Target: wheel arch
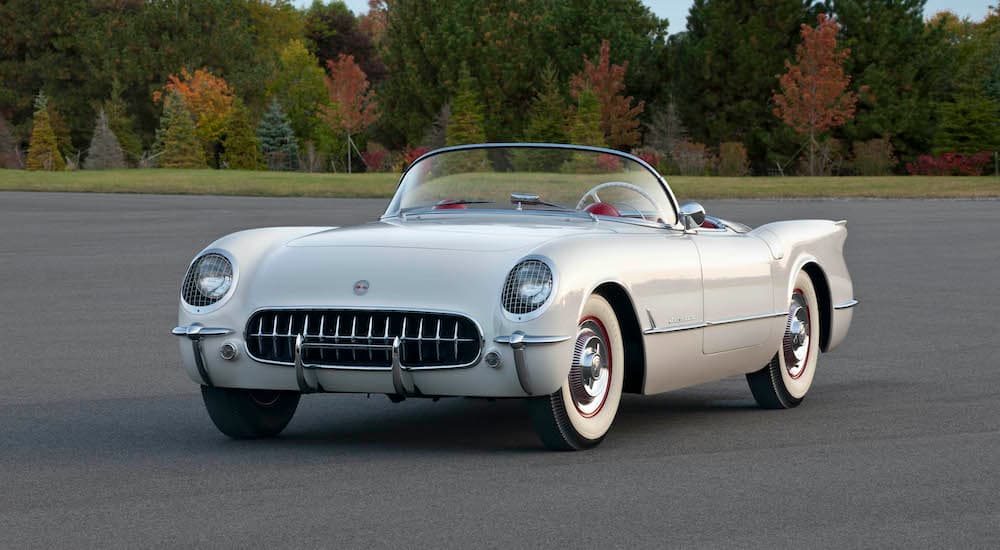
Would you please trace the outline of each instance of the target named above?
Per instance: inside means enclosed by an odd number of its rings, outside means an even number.
[[[624,353],[625,373],[622,391],[626,393],[642,393],[644,384],[645,372],[645,357],[642,330],[635,309],[634,304],[627,290],[620,284],[616,282],[605,282],[594,289],[593,293],[601,296],[609,302],[617,317],[622,332]]]
[[[832,318],[833,311],[831,290],[826,274],[819,264],[814,261],[808,261],[801,268],[810,278],[813,284],[819,304],[820,312],[820,348],[824,353],[828,350],[831,336]]]

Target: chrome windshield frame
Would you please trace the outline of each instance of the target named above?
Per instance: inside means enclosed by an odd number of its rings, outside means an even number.
[[[631,161],[643,167],[658,181],[670,204],[676,221],[674,225],[664,224],[668,227],[676,228],[680,225],[679,206],[676,197],[666,180],[649,164],[637,156],[617,150],[599,147],[565,144],[513,142],[511,143],[490,143],[461,145],[442,148],[427,152],[416,159],[403,171],[400,177],[394,194],[380,220],[390,219],[402,217],[405,213],[390,214],[390,210],[397,201],[402,184],[410,170],[424,160],[445,153],[480,149],[485,150],[489,149],[518,148],[553,149],[584,151],[612,155]]]

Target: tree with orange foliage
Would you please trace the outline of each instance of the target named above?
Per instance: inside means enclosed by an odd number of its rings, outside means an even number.
[[[346,134],[348,143],[348,171],[351,172],[351,148],[357,149],[352,140],[352,136],[364,131],[378,120],[379,113],[374,89],[370,89],[370,84],[365,73],[355,61],[352,55],[340,54],[337,60],[327,60],[327,66],[329,74],[325,80],[332,106],[321,108],[320,117],[337,132]]]
[[[206,151],[206,157],[212,160],[213,165],[218,166],[218,154],[220,141],[228,121],[235,93],[225,79],[214,75],[206,69],[196,69],[193,74],[183,67],[179,75],[170,75],[163,91],[154,92],[154,101],[158,102],[171,93],[177,93],[183,100],[195,122],[196,133]]]
[[[787,72],[780,76],[781,93],[775,93],[773,98],[777,106],[773,113],[799,134],[809,136],[809,165],[810,175],[815,175],[816,136],[832,128],[843,125],[854,116],[858,96],[848,89],[851,79],[845,73],[843,65],[850,53],[850,49],[837,50],[837,35],[841,26],[825,14],[819,14],[816,28],[802,24],[801,31],[802,43],[796,48],[796,65],[787,60],[785,64]]]
[[[633,107],[633,96],[624,96],[625,85],[624,81],[628,63],[618,65],[610,63],[610,44],[608,40],[602,40],[599,56],[595,63],[585,56],[583,70],[572,77],[570,82],[571,96],[578,100],[581,93],[588,89],[596,95],[601,108],[601,125],[608,145],[615,148],[625,148],[638,144],[640,137],[638,116],[644,111],[644,102],[640,101]]]

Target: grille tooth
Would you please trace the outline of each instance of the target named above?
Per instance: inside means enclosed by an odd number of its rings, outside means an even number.
[[[391,364],[391,346],[394,338],[399,337],[401,342],[401,364],[413,368],[470,366],[481,354],[481,336],[475,323],[466,317],[454,314],[384,311],[322,310],[263,310],[254,314],[247,322],[247,350],[252,359],[287,365],[294,365],[294,340],[300,332],[304,337],[303,358],[308,367],[389,368]],[[350,333],[341,329],[341,317],[350,325]]]

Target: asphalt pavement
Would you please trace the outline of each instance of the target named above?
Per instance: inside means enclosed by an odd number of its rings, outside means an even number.
[[[198,390],[179,367],[175,337],[178,286],[191,256],[216,237],[239,229],[272,225],[349,225],[377,218],[386,201],[64,194],[0,193],[0,548],[26,547],[506,547],[996,548],[1000,539],[1000,324],[1000,201],[709,201],[708,213],[752,224],[795,218],[849,219],[846,256],[861,304],[846,344],[821,358],[813,388],[801,407],[786,411],[757,410],[742,377],[657,396],[626,396],[611,434],[597,450],[567,454],[542,451],[520,402],[455,399],[390,403],[384,396],[307,395],[282,438],[238,443],[219,434],[206,416]]]

